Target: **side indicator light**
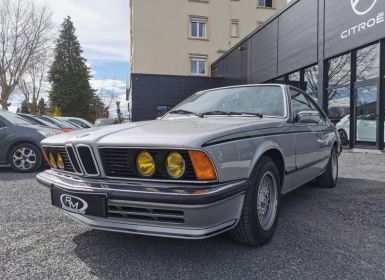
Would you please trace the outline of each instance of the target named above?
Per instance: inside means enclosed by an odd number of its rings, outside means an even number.
[[[205,152],[193,150],[188,152],[192,163],[195,174],[198,180],[205,181],[207,181],[216,180],[217,178],[216,174],[215,169],[211,160]]]

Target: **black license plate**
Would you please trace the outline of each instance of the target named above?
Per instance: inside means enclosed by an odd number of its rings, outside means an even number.
[[[106,217],[106,201],[107,197],[106,194],[91,194],[80,192],[75,192],[63,190],[59,188],[51,188],[51,199],[54,206],[58,207],[67,211],[83,215],[89,215],[93,216]]]

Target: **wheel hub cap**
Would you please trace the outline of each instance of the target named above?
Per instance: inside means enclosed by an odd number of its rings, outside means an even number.
[[[261,226],[266,231],[270,229],[274,223],[277,210],[277,202],[278,192],[277,183],[273,174],[268,170],[263,176],[258,189],[257,206],[258,219]]]
[[[34,151],[28,148],[19,148],[13,155],[13,162],[15,166],[19,169],[23,170],[27,170],[33,168],[36,163],[36,155]]]

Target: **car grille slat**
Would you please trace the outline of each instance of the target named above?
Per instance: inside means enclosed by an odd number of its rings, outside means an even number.
[[[134,220],[152,221],[172,223],[176,223],[180,224],[185,222],[184,216],[184,212],[179,210],[147,207],[132,206],[127,202],[122,203],[120,202],[108,201],[108,216],[116,218]]]
[[[78,173],[82,173],[82,171],[79,164],[75,154],[74,148],[71,146],[66,146],[67,151],[69,159],[71,160],[74,170]]]
[[[88,175],[98,175],[99,173],[94,158],[91,147],[87,146],[76,146],[77,149],[79,157],[85,172]]]
[[[109,177],[132,178],[142,178],[136,170],[135,161],[136,156],[142,149],[126,148],[99,148],[100,153],[105,174]],[[196,180],[195,172],[194,171],[187,151],[179,151],[184,158],[186,163],[186,171],[184,176],[179,180]],[[149,149],[148,151],[155,159],[155,161],[160,153],[163,158],[161,162],[157,162],[157,166],[162,165],[164,166],[164,157],[168,151],[156,150]],[[164,171],[157,170],[151,178],[154,179],[172,179]]]

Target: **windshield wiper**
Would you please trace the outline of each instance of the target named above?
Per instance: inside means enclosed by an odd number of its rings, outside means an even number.
[[[174,110],[167,113],[172,114],[190,115],[194,115],[200,117],[202,117],[202,115],[191,111],[180,109],[176,110]]]
[[[208,111],[210,112],[205,112],[200,114],[201,116],[212,115],[218,115],[235,116],[255,116],[261,118],[263,118],[263,115],[259,113],[240,112],[234,112],[216,111]]]

